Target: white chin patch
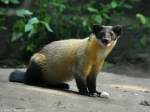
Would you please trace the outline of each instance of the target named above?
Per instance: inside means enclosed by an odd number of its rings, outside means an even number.
[[[110,43],[106,45],[107,47],[111,46],[111,43]]]
[[[97,41],[99,42],[101,46],[106,47],[107,47],[111,46],[111,42],[108,44],[107,45],[102,42],[99,40]]]

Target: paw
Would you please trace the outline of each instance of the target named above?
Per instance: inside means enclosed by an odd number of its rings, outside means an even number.
[[[89,96],[97,97],[100,97],[101,93],[102,92],[95,91],[97,92],[91,92],[90,91]]]
[[[88,96],[98,97],[105,98],[109,98],[110,97],[109,93],[105,92],[106,91],[100,92],[97,91],[93,93],[89,93],[90,95]]]
[[[84,91],[80,91],[79,94],[82,95],[86,96],[90,96],[89,92],[87,91],[88,92]]]

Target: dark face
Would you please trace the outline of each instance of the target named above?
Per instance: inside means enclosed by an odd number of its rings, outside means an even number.
[[[105,46],[106,46],[112,42],[117,40],[120,36],[122,28],[120,25],[112,26],[108,26],[94,25],[93,28],[93,34],[95,35],[98,40],[100,40],[101,43]]]

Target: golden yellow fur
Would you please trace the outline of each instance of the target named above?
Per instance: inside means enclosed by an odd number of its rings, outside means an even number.
[[[97,91],[96,88],[96,80],[98,72],[100,71],[108,54],[110,53],[112,49],[115,45],[121,34],[122,30],[122,26],[118,25],[112,26],[106,26],[97,24],[92,26],[92,34],[88,37],[83,39],[72,39],[56,41],[51,43],[47,45],[40,51],[36,53],[32,56],[28,67],[25,73],[23,73],[19,71],[15,71],[11,74],[10,81],[14,81],[23,82],[30,85],[46,85],[51,87],[65,89],[69,89],[69,85],[64,82],[70,80],[73,78],[75,79],[78,90],[81,95],[94,96],[103,96],[102,92]],[[22,73],[22,77],[20,77],[21,75]]]
[[[98,73],[102,66],[106,57],[115,45],[116,43],[116,41],[112,41],[108,47],[104,47],[96,38],[94,35],[90,35],[90,36],[84,39],[73,39],[57,41],[51,43],[45,46],[40,52],[33,55],[31,59],[31,61],[35,61],[37,63],[42,67],[42,71],[44,76],[44,80],[51,83],[62,82],[67,81],[72,79],[75,74],[75,72],[81,72],[78,74],[83,74],[84,76],[82,77],[86,78],[88,76],[93,74],[94,73]]]

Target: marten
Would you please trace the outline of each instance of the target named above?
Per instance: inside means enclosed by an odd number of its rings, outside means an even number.
[[[99,96],[101,93],[96,90],[96,78],[102,67],[106,58],[116,44],[116,43],[120,36],[122,31],[122,26],[120,25],[111,26],[107,26],[96,24],[97,25],[93,25],[92,32],[89,36],[83,39],[69,39],[57,41],[55,41],[45,46],[38,52],[34,54],[33,55],[30,60],[27,70],[23,74],[23,72],[17,70],[11,73],[10,77],[10,81],[15,82],[22,82],[26,84],[33,85],[41,84],[45,84],[56,87],[64,87],[69,88],[69,85],[65,83],[65,82],[70,80],[74,78],[76,82],[76,84],[80,94],[83,95],[93,96],[95,95]]]

